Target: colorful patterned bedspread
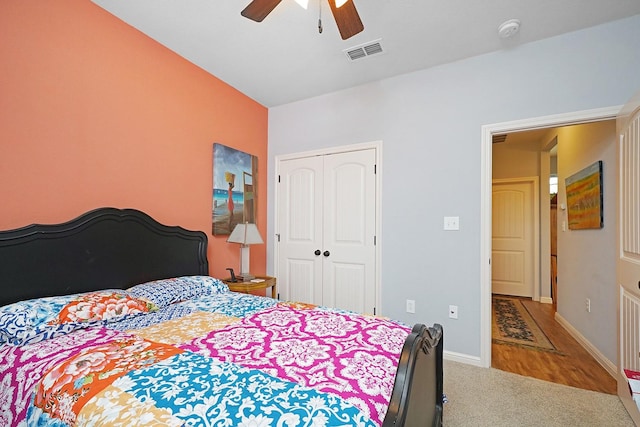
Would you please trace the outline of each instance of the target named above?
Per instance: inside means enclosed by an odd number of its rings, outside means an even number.
[[[137,426],[378,426],[382,424],[393,386],[399,355],[410,328],[392,321],[309,305],[279,302],[269,298],[233,293],[216,283],[217,289],[202,292],[192,289],[192,295],[176,286],[179,297],[167,297],[165,282],[161,299],[150,297],[148,287],[130,298],[140,298],[135,304],[127,300],[128,306],[141,307],[138,301],[144,301],[150,309],[140,309],[133,313],[115,306],[110,308],[110,317],[92,314],[60,332],[60,318],[54,319],[40,307],[37,317],[39,336],[21,330],[23,343],[13,342],[1,333],[11,329],[0,313],[0,340],[10,341],[0,346],[0,425],[49,426],[87,425]],[[59,315],[60,303],[53,311]],[[63,306],[69,311],[67,300]]]

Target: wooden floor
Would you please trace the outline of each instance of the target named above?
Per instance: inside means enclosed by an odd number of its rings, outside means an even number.
[[[584,389],[612,394],[616,394],[617,390],[616,380],[554,319],[553,305],[527,301],[526,306],[539,326],[561,354],[527,349],[515,346],[500,344],[492,344],[492,367],[509,372]]]

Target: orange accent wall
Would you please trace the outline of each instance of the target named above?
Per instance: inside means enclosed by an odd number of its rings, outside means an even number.
[[[209,236],[209,257],[211,274],[218,277],[226,276],[225,267],[238,267],[239,246],[226,243],[226,236],[211,236],[212,204],[212,144],[218,142],[259,157],[258,226],[263,234],[266,230],[267,123],[269,110],[121,21],[88,0],[22,0],[0,2],[0,200],[0,229],[11,229],[34,223],[56,223],[71,219],[88,210],[104,206],[140,209],[165,224],[206,231]],[[260,273],[266,270],[266,250],[263,244],[251,247],[251,270]]]

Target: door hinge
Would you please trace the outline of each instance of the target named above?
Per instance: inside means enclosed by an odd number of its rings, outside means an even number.
[[[279,174],[278,176],[278,183],[280,183],[280,178],[281,178]]]
[[[373,314],[375,317],[376,313],[376,307],[374,307],[373,310]]]
[[[280,242],[280,235],[278,232],[276,235],[277,238],[277,242]]]
[[[377,166],[378,165],[374,164],[374,174],[377,174]]]
[[[376,245],[377,241],[375,234],[373,237],[373,242],[374,246]]]

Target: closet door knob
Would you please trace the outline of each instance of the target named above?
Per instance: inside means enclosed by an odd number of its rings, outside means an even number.
[[[316,249],[314,253],[317,257],[318,256],[322,253],[321,252],[318,248],[317,251]]]
[[[331,254],[330,253],[327,249],[327,251],[324,251],[323,255],[326,257],[327,257]]]

